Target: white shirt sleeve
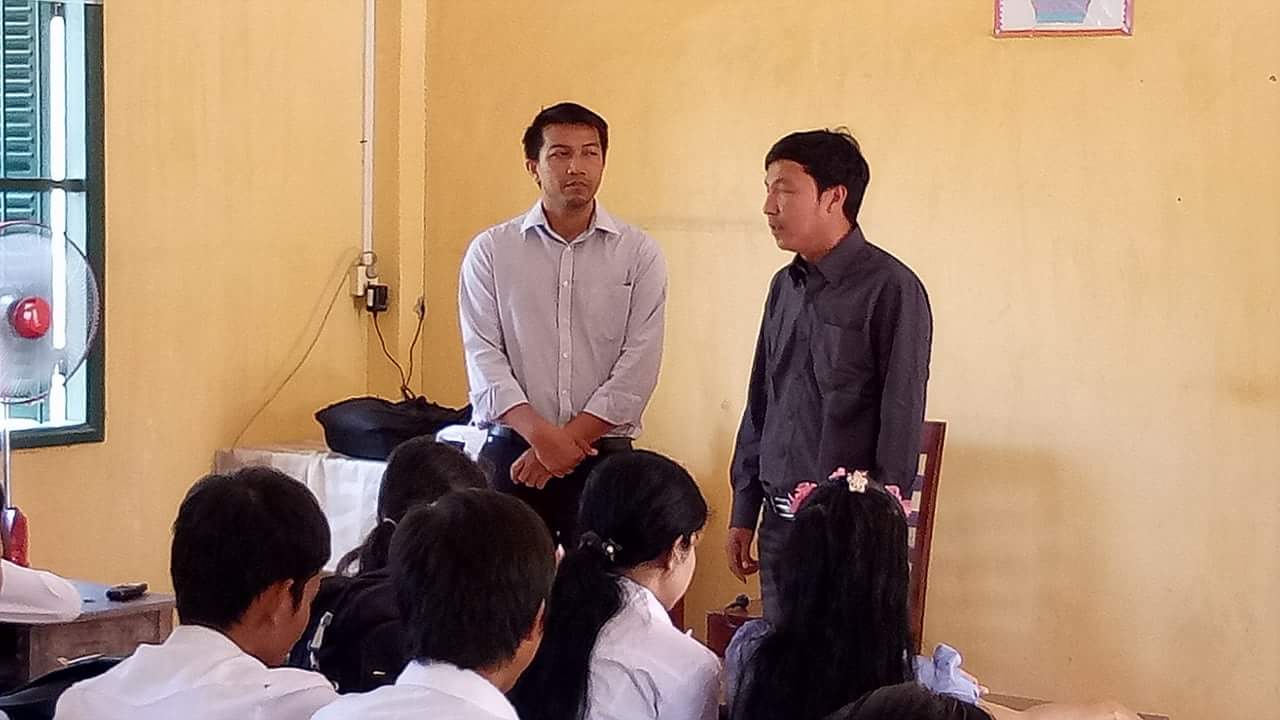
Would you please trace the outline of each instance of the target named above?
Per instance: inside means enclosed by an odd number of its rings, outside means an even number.
[[[666,263],[658,244],[646,236],[644,250],[639,259],[631,294],[626,330],[621,351],[606,380],[590,397],[584,411],[612,425],[640,425],[642,415],[656,387],[662,358],[665,330],[665,309],[668,286]]]
[[[73,620],[81,614],[82,599],[79,592],[71,582],[51,573],[22,567],[5,560],[0,561],[0,621],[14,623],[53,623]]]
[[[525,392],[517,380],[506,351],[499,311],[498,295],[493,273],[492,236],[482,234],[474,240],[464,256],[459,283],[459,315],[474,418],[479,423],[491,423],[513,408],[529,401]]]

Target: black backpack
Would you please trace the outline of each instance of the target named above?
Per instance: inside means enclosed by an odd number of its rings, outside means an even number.
[[[396,402],[369,396],[348,399],[323,408],[314,415],[322,426],[327,446],[334,451],[353,457],[376,460],[385,460],[393,449],[403,442],[416,437],[433,434],[448,426],[468,424],[471,418],[471,406],[458,409],[448,408],[428,401],[422,397]]]
[[[114,657],[92,657],[77,661],[36,678],[24,685],[0,696],[0,718],[6,714],[12,720],[51,720],[54,716],[57,702],[63,692],[73,684],[103,674],[119,663],[124,658]]]
[[[403,633],[394,591],[386,569],[351,576],[334,576],[323,579],[312,608],[311,618],[306,630],[291,652],[288,665],[320,672],[335,684],[340,693],[366,692],[381,686],[393,684],[407,662]]]

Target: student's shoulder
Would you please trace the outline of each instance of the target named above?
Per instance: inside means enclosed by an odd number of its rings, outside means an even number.
[[[463,701],[450,695],[411,685],[388,685],[363,693],[342,695],[315,714],[313,720],[377,720],[407,717],[414,713],[420,713],[424,716],[459,717],[469,709]]]
[[[285,693],[316,688],[322,688],[332,691],[333,687],[327,678],[321,674],[313,671],[290,667],[276,667],[265,669],[264,687],[280,693]]]
[[[754,653],[755,649],[772,633],[772,626],[765,619],[755,619],[743,624],[734,635],[726,651],[726,658],[744,659]]]

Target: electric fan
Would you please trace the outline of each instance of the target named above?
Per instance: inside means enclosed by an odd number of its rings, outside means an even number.
[[[22,566],[28,563],[29,533],[26,516],[14,506],[11,458],[11,407],[41,401],[79,369],[88,353],[97,329],[99,313],[99,295],[97,282],[82,251],[76,245],[42,225],[26,221],[0,222],[0,441],[3,520],[0,529],[4,534],[5,558]]]

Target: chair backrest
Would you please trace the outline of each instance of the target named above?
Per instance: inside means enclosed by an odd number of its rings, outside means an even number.
[[[923,637],[928,571],[938,488],[946,430],[946,423],[942,421],[925,421],[922,434],[918,469],[911,495],[912,513],[908,519],[910,548],[909,555],[911,567],[909,585],[910,620],[915,652],[919,652]]]

